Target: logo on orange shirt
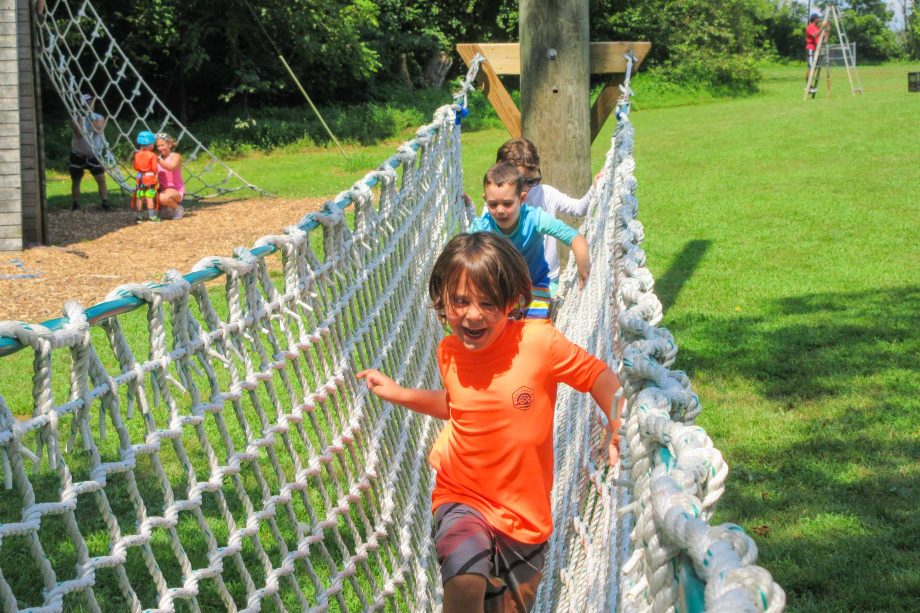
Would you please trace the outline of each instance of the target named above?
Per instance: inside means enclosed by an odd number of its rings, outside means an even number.
[[[515,408],[522,411],[528,410],[532,405],[534,401],[534,390],[526,386],[522,386],[513,392],[512,397],[512,403]]]

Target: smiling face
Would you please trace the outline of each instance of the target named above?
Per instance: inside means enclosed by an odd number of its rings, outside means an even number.
[[[161,157],[167,157],[172,151],[172,143],[168,139],[164,138],[156,138],[156,147],[158,152]]]
[[[471,234],[461,233],[451,239],[437,258],[429,278],[428,293],[432,306],[443,322],[449,325],[453,333],[466,349],[476,352],[488,348],[500,338],[508,325],[508,316],[531,301],[531,282],[526,262],[511,242],[492,232],[478,232]]]
[[[484,187],[483,198],[490,214],[504,234],[511,234],[517,227],[520,218],[521,204],[527,192],[517,193],[517,186],[513,183],[509,182],[498,185],[488,182]]]
[[[458,280],[457,287],[449,291],[444,309],[444,315],[453,333],[461,342],[465,348],[471,351],[478,351],[488,348],[501,336],[508,324],[508,316],[511,310],[510,305],[498,305],[477,290],[468,280],[468,276],[464,273]]]

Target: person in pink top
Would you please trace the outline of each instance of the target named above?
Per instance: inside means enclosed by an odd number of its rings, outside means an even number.
[[[159,155],[158,159],[159,209],[161,219],[180,219],[184,214],[182,203],[185,193],[185,186],[182,176],[182,156],[174,150],[176,142],[169,134],[162,132],[156,135],[156,147]]]

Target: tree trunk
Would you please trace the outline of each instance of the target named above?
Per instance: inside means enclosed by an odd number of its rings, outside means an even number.
[[[407,56],[406,52],[399,55],[399,63],[398,72],[400,77],[406,86],[411,89],[412,87],[412,81],[411,76],[408,69]]]
[[[443,50],[439,50],[432,55],[429,61],[425,72],[424,81],[428,87],[441,87],[443,84],[448,72],[452,66],[453,61],[449,54]]]
[[[186,123],[188,122],[188,93],[186,80],[183,75],[180,79],[178,95],[179,99],[179,118],[181,122]]]

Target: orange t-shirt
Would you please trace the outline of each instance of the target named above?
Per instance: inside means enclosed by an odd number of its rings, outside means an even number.
[[[157,160],[157,154],[152,151],[143,149],[135,152],[133,162],[135,170],[138,171],[138,183],[142,185],[155,185],[157,176],[158,165]]]
[[[433,497],[433,509],[447,502],[463,503],[479,511],[495,529],[520,542],[534,544],[545,542],[553,531],[550,497],[553,480],[553,417],[558,383],[565,383],[582,392],[588,392],[607,365],[570,341],[546,320],[509,321],[504,333],[488,348],[478,351],[466,350],[455,336],[446,337],[438,347],[439,367],[448,396],[449,420],[430,453],[429,460],[437,474]]]

